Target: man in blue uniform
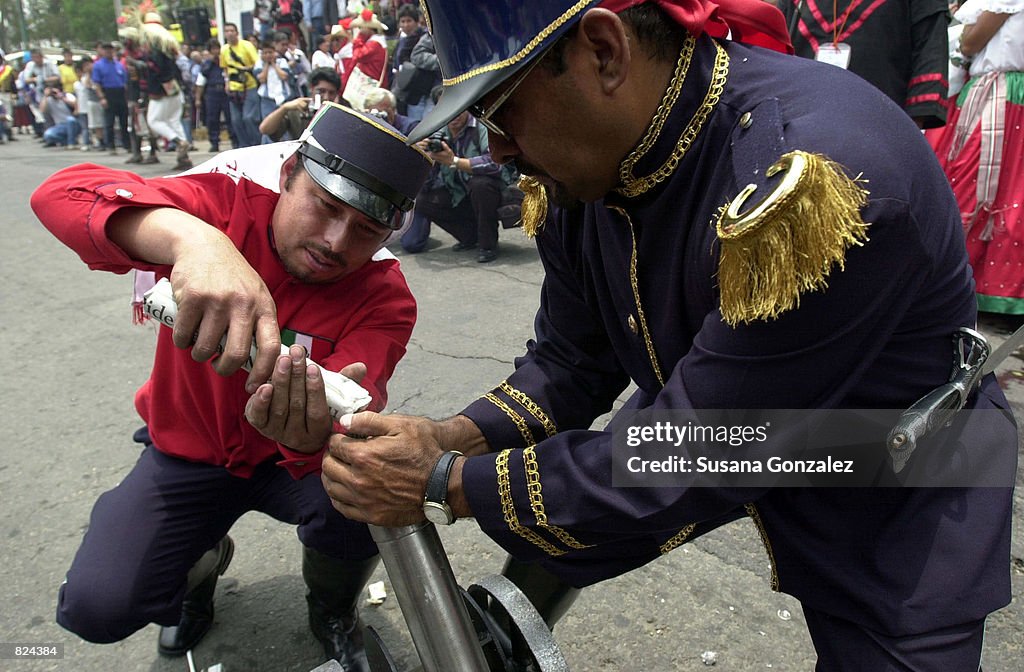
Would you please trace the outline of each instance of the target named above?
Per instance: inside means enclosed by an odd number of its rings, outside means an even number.
[[[949,378],[951,334],[975,323],[976,313],[957,205],[938,165],[915,125],[897,105],[852,74],[742,43],[786,48],[785,25],[777,10],[762,2],[693,0],[473,3],[425,2],[447,87],[437,107],[417,128],[411,140],[427,135],[465,108],[489,127],[493,159],[514,162],[527,179],[524,229],[538,224],[546,195],[564,206],[539,229],[536,240],[546,274],[533,340],[508,378],[456,416],[444,421],[363,413],[345,419],[352,437],[335,436],[324,464],[325,484],[337,507],[349,517],[388,526],[471,516],[514,557],[538,563],[579,587],[629,571],[726,522],[749,515],[760,531],[772,568],[772,586],[801,600],[822,670],[978,670],[986,615],[1009,603],[1009,543],[1012,489],[1005,488],[614,488],[612,433],[586,430],[632,379],[639,389],[626,405],[631,409],[904,408]],[[1016,464],[1016,430],[1003,395],[990,375],[967,403],[978,411],[967,415],[960,442],[981,456]]]

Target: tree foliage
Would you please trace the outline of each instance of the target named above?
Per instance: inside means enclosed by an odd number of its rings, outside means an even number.
[[[0,0],[0,46],[6,51],[32,46],[45,45],[55,46],[68,45],[78,48],[91,49],[98,40],[112,40],[117,38],[117,26],[113,0],[20,0],[26,20],[29,45],[22,44],[19,17],[19,0]],[[214,15],[214,0],[169,0],[156,3],[164,10],[165,20],[170,22],[174,11],[188,7],[205,6]],[[122,0],[124,7],[133,4],[130,0]]]

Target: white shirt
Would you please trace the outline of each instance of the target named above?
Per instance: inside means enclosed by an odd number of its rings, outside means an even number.
[[[955,18],[964,24],[975,24],[983,11],[1001,14],[1012,14],[983,48],[972,58],[969,73],[973,77],[991,72],[1024,71],[1024,0],[968,0],[956,11]]]
[[[316,50],[313,54],[311,63],[311,67],[314,69],[324,67],[331,69],[335,69],[335,61],[333,57],[321,50]]]
[[[277,105],[281,105],[292,93],[289,85],[287,81],[280,78],[277,73],[277,68],[270,67],[267,74],[266,82],[259,86],[258,93],[261,97],[270,98],[274,100]],[[281,57],[276,57],[276,65],[287,73],[290,72],[287,60]],[[258,69],[253,70],[257,75],[265,64],[261,61]]]

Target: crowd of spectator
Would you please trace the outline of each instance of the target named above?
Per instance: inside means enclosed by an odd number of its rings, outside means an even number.
[[[120,21],[118,42],[100,41],[90,58],[66,49],[60,64],[47,60],[41,50],[34,48],[20,73],[0,59],[0,118],[7,119],[0,135],[5,141],[32,135],[46,147],[128,153],[127,163],[160,163],[160,151],[178,152],[174,170],[190,169],[189,149],[212,152],[298,138],[319,109],[330,101],[378,116],[407,135],[433,106],[431,92],[440,88],[440,66],[417,4],[380,3],[370,6],[344,5],[346,15],[331,26],[325,22],[323,0],[257,0],[253,9],[257,30],[244,37],[235,23],[224,23],[220,36],[202,44],[181,44],[162,26],[162,16],[152,11],[137,17],[136,26]],[[461,117],[450,131],[421,143],[421,147],[437,164],[421,207],[410,218],[411,228],[402,245],[410,254],[426,250],[432,221],[456,236],[456,250],[479,249],[478,261],[485,263],[497,258],[498,207],[517,203],[516,173],[490,161],[486,128]],[[197,146],[205,137],[209,147]]]

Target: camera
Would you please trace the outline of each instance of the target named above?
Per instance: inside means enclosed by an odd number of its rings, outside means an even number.
[[[318,93],[312,96],[305,108],[300,110],[300,115],[302,119],[307,121],[311,120],[322,107],[323,105],[322,95]]]
[[[444,130],[437,130],[428,137],[426,147],[428,152],[440,152],[444,151],[443,139],[444,139]]]

